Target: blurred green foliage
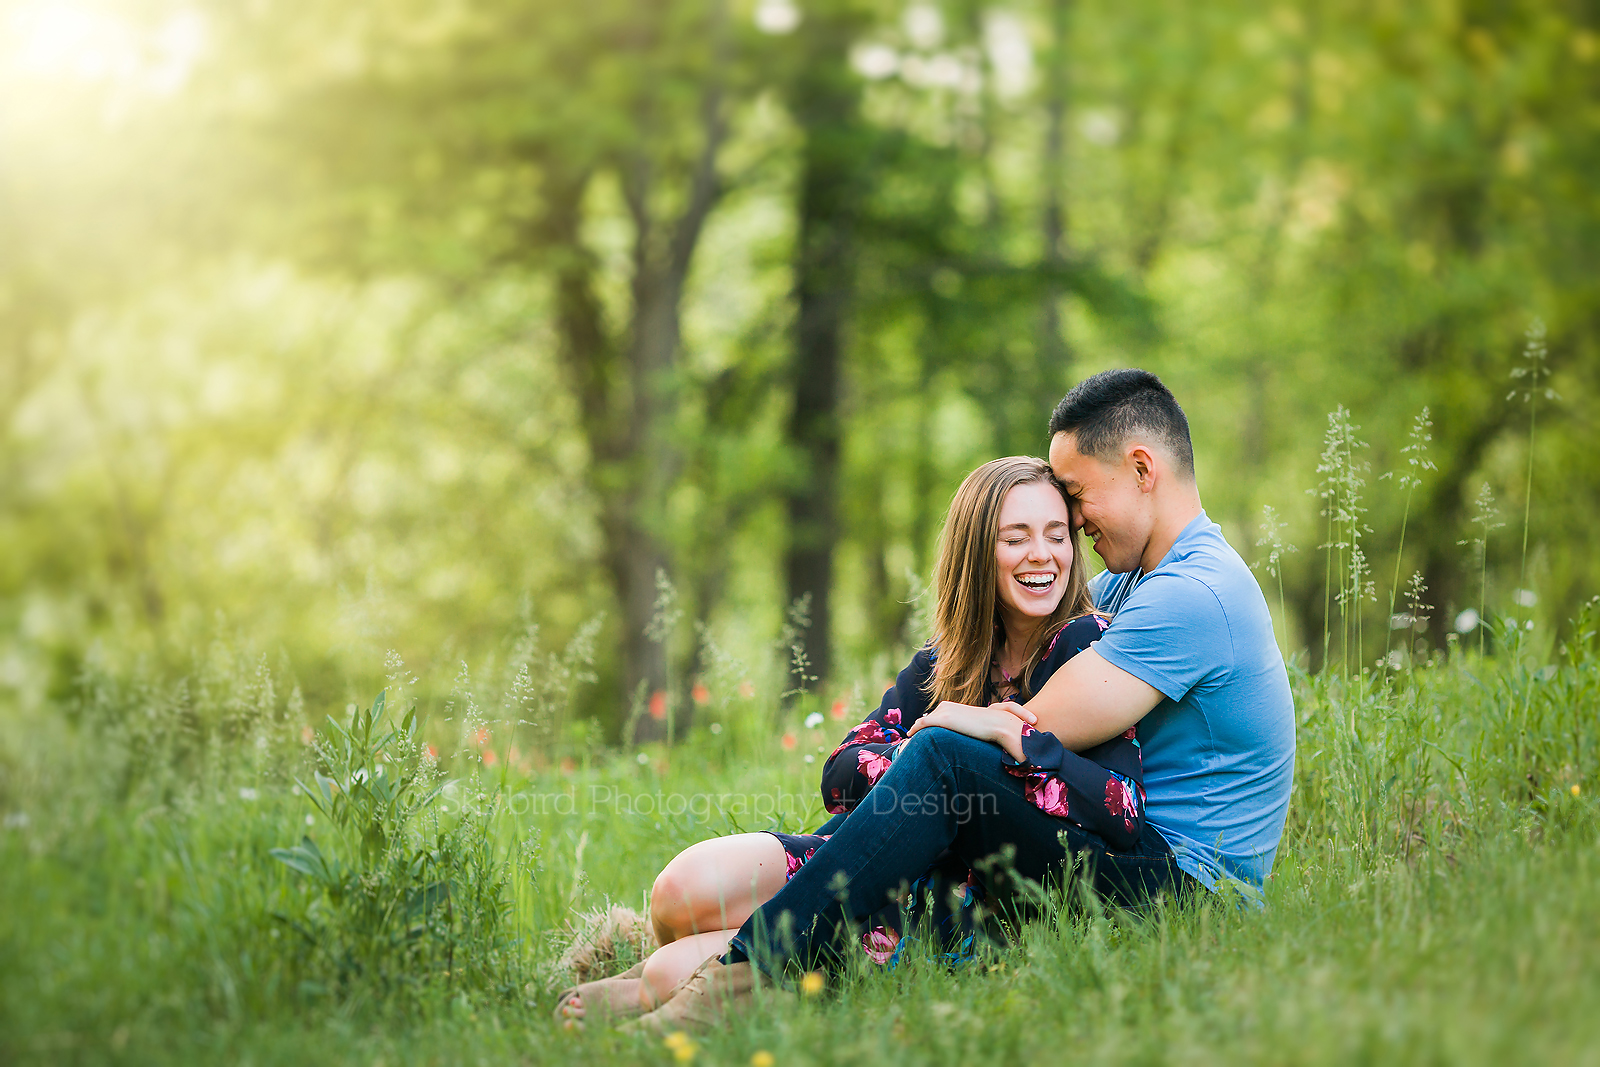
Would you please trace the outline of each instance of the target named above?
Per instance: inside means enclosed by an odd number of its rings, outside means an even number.
[[[384,648],[449,674],[456,660],[506,654],[499,636],[538,619],[560,645],[601,614],[599,673],[577,710],[622,733],[687,718],[728,634],[800,648],[824,684],[885,670],[917,637],[917,605],[947,494],[970,467],[1001,452],[1041,452],[1048,407],[1079,376],[1105,366],[1139,364],[1164,375],[1191,414],[1204,500],[1250,559],[1264,504],[1283,518],[1284,642],[1322,662],[1325,632],[1361,633],[1360,662],[1379,654],[1394,586],[1421,572],[1434,608],[1408,618],[1406,654],[1438,648],[1465,607],[1553,631],[1600,583],[1589,541],[1596,520],[1600,209],[1600,42],[1590,8],[1573,2],[1375,4],[1022,0],[1009,4],[682,0],[652,5],[605,0],[344,0],[307,7],[179,0],[6,0],[0,7],[0,612],[0,686],[25,708],[72,689],[89,650],[179,664],[221,630],[288,657],[308,700],[336,702],[368,693]],[[1330,559],[1316,469],[1327,411],[1352,411],[1369,575]],[[1548,393],[1511,378],[1534,318],[1548,324]],[[1402,493],[1408,429],[1427,404],[1436,469]],[[807,593],[814,626],[781,634],[787,603]],[[678,622],[645,632],[663,605],[658,572],[670,576]],[[1506,527],[1472,522],[1485,484]]]

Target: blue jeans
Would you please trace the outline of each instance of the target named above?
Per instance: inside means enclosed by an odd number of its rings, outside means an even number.
[[[732,940],[725,962],[748,960],[775,976],[790,962],[806,969],[841,966],[842,932],[900,897],[937,862],[952,857],[983,873],[991,898],[1014,897],[1016,876],[1041,884],[1064,870],[1070,853],[1080,856],[1096,891],[1112,903],[1138,907],[1163,892],[1175,896],[1199,885],[1176,866],[1169,846],[1149,824],[1133,853],[1112,853],[1101,839],[1064,818],[1048,815],[1027,801],[1022,780],[1004,771],[999,746],[942,728],[920,730],[902,749],[887,772],[792,879],[746,921]]]

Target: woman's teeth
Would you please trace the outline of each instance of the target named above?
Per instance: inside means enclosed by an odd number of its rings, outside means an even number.
[[[1048,573],[1041,573],[1037,574],[1017,575],[1017,580],[1030,590],[1039,591],[1047,590],[1052,586],[1056,576]]]

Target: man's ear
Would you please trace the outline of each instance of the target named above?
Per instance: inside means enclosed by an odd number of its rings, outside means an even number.
[[[1127,451],[1128,461],[1133,469],[1139,490],[1147,493],[1153,491],[1156,479],[1156,462],[1152,451],[1143,444],[1135,444]]]

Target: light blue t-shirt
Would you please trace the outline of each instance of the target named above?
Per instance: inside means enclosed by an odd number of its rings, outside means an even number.
[[[1101,657],[1160,691],[1165,697],[1138,725],[1147,797],[1146,815],[1174,851],[1178,866],[1212,889],[1220,878],[1236,879],[1259,889],[1269,874],[1285,823],[1292,782],[1295,747],[1293,701],[1265,599],[1251,571],[1203,512],[1186,526],[1169,552],[1151,573],[1099,574],[1089,584],[1097,608],[1112,616],[1109,628],[1093,647]]]

